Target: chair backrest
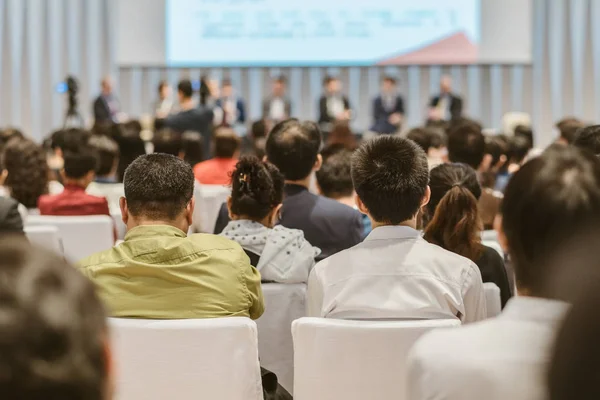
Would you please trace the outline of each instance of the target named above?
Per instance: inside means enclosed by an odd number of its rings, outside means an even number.
[[[231,189],[225,186],[219,185],[201,185],[196,183],[194,192],[195,194],[196,204],[193,217],[193,227],[196,232],[209,233],[213,233],[220,209],[223,203],[226,202],[231,193]]]
[[[303,318],[293,322],[292,329],[294,344],[295,365],[294,374],[294,399],[299,400],[327,400],[342,399],[346,400],[389,399],[406,400],[406,362],[409,351],[419,337],[431,329],[457,326],[461,323],[457,320],[388,321],[355,321],[309,318]]]
[[[124,222],[123,222],[121,213],[120,210],[117,214],[117,212],[111,212],[111,217],[113,220],[117,233],[117,239],[119,240],[123,240],[126,234],[127,230],[127,228]]]
[[[97,252],[106,250],[112,247],[114,243],[113,221],[111,217],[100,215],[92,216],[29,216],[27,220],[27,226],[55,226],[58,230],[62,241],[65,258],[71,262],[77,262]]]
[[[63,250],[58,228],[55,226],[45,226],[42,225],[38,226],[25,226],[24,231],[29,241],[34,244],[54,252],[59,255],[63,256]]]
[[[257,320],[260,358],[262,366],[276,374],[279,382],[288,392],[293,393],[294,360],[294,353],[291,326],[293,321],[306,316],[306,294],[307,288],[305,284],[288,284],[268,283],[262,285],[265,304],[265,313]]]
[[[212,399],[235,400],[241,399],[258,400],[263,398],[258,352],[256,324],[249,319],[240,317],[197,320],[152,320],[110,319],[110,323],[114,358],[116,363],[116,400],[159,400],[172,399],[183,400]]]
[[[492,318],[498,316],[501,312],[501,295],[499,287],[496,284],[489,282],[483,284],[484,289],[484,293],[486,298],[487,316],[488,318]]]

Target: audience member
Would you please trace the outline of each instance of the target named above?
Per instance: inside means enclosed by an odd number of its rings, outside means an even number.
[[[8,142],[14,139],[24,139],[24,135],[23,134],[20,130],[12,128],[7,128],[3,129],[0,129],[0,154]]]
[[[194,132],[190,131],[188,132],[184,132],[182,136],[181,149],[179,156],[181,158],[193,167],[204,160],[204,156],[203,141],[201,134]]]
[[[373,126],[369,129],[373,132],[381,134],[392,134],[400,131],[405,111],[403,98],[397,93],[397,80],[390,76],[385,76],[382,81],[381,92],[373,101]]]
[[[90,145],[95,152],[97,157],[97,161],[95,175],[95,180],[88,185],[86,191],[88,194],[106,198],[108,202],[111,213],[117,212],[119,208],[119,200],[123,195],[123,184],[117,182],[117,169],[119,162],[119,151],[117,143],[113,140],[106,136],[93,136],[89,142]]]
[[[426,153],[429,167],[431,169],[445,162],[446,155],[447,151],[445,145],[444,139],[438,129],[427,127],[417,127],[419,128],[414,128],[408,132],[406,137],[412,140],[420,146]]]
[[[7,191],[10,196],[28,209],[33,209],[37,208],[38,199],[43,195],[48,194],[49,170],[44,151],[41,146],[28,139],[17,139],[9,142],[5,147],[2,156],[2,176],[3,182],[0,182]]]
[[[472,261],[426,242],[416,228],[418,212],[428,203],[430,195],[428,166],[425,153],[411,140],[385,135],[364,143],[353,155],[352,174],[359,209],[371,218],[373,230],[363,243],[341,252],[317,264],[311,273],[308,286],[308,316],[349,319],[433,319],[456,318],[465,323],[478,321],[486,317],[486,308],[480,271]]]
[[[114,138],[119,147],[119,160],[117,168],[117,178],[118,182],[123,182],[125,170],[138,157],[146,154],[145,144],[140,135],[141,133],[141,124],[137,121],[130,121],[117,128],[117,133]]]
[[[255,155],[261,160],[265,155],[266,139],[271,128],[271,123],[265,119],[261,119],[253,123],[251,127],[250,146],[248,153]]]
[[[223,114],[221,123],[216,125],[234,128],[245,123],[246,119],[245,105],[242,99],[237,96],[234,90],[232,83],[230,79],[223,79],[220,92],[220,97],[216,102],[216,106],[222,110]]]
[[[268,120],[272,123],[275,124],[291,117],[291,100],[286,94],[287,79],[281,75],[272,79],[272,87],[270,96],[263,100],[263,119]]]
[[[533,150],[535,144],[534,135],[532,128],[528,126],[522,125],[518,125],[514,130],[514,136],[517,137],[522,137],[526,139],[529,143],[529,148]]]
[[[77,400],[110,400],[113,396],[114,386],[105,311],[94,291],[93,285],[73,268],[56,255],[41,249],[31,247],[25,240],[5,239],[0,244],[0,291],[2,299],[0,326],[0,371],[0,392],[5,399],[50,400],[62,399]]]
[[[194,175],[196,180],[201,184],[216,185],[226,185],[230,183],[231,172],[235,169],[240,153],[240,139],[234,131],[230,128],[217,128],[214,140],[214,151],[215,157],[209,160],[201,162],[194,167]]]
[[[429,114],[429,120],[443,120],[445,121],[456,120],[462,117],[463,107],[463,102],[462,98],[452,92],[452,78],[446,75],[441,78],[440,83],[440,93],[432,98],[429,105],[430,109]]]
[[[322,139],[319,127],[311,122],[300,122],[294,118],[275,125],[267,140],[266,153],[268,161],[275,165],[285,177],[284,197],[280,225],[288,228],[302,230],[305,237],[312,245],[322,250],[317,260],[326,258],[340,251],[354,246],[362,240],[363,226],[360,213],[347,206],[333,200],[312,194],[308,189],[311,179],[312,173],[320,169],[322,161],[319,151]],[[227,210],[225,206],[221,211],[214,231],[219,234],[229,222]]]
[[[594,125],[587,127],[583,128],[577,131],[573,143],[574,146],[597,156],[600,156],[600,125]]]
[[[585,127],[584,123],[578,119],[573,117],[568,117],[563,119],[556,123],[555,127],[559,132],[559,137],[556,142],[560,144],[567,145],[572,144],[575,138],[577,131]]]
[[[163,80],[159,83],[158,88],[158,98],[154,105],[153,104],[154,115],[159,118],[164,118],[171,114],[174,107],[174,103],[172,97],[172,89],[168,82]]]
[[[351,108],[348,98],[342,94],[342,86],[340,80],[332,76],[327,76],[324,80],[323,84],[325,92],[321,97],[319,103],[319,117],[318,121],[324,131],[329,132],[336,121],[349,121],[352,115]]]
[[[251,264],[259,270],[263,282],[294,283],[306,283],[311,269],[314,265],[314,259],[320,253],[320,249],[312,247],[305,239],[302,231],[275,225],[282,206],[283,197],[284,177],[272,164],[260,161],[255,157],[247,157],[239,160],[231,177],[232,194],[228,201],[228,207],[232,220],[223,231],[222,235],[239,243],[249,257]]]
[[[96,155],[91,147],[82,147],[76,152],[68,152],[64,154],[63,181],[65,185],[64,191],[57,195],[41,195],[38,201],[38,207],[41,215],[71,216],[94,215],[110,215],[108,203],[106,197],[99,197],[86,193],[86,189],[89,184],[94,181],[97,164],[97,160]]]
[[[101,82],[101,94],[96,99],[93,104],[93,113],[95,121],[101,123],[107,122],[118,123],[119,121],[120,105],[116,96],[113,92],[113,81],[111,77],[105,77]]]
[[[348,121],[338,121],[333,124],[331,131],[328,136],[327,143],[328,146],[336,146],[340,145],[349,150],[355,150],[357,147],[357,143],[355,134],[352,131]]]
[[[168,128],[163,128],[154,133],[152,140],[153,148],[155,153],[160,153],[169,154],[175,156],[179,156],[182,150],[182,133],[173,130]]]
[[[52,173],[50,177],[49,190],[49,194],[59,194],[63,191],[61,172],[63,168],[64,160],[62,155],[66,152],[76,152],[81,147],[87,145],[92,133],[82,129],[71,128],[56,131],[51,134],[50,139],[50,145],[52,152],[48,159],[48,164]],[[101,126],[108,130],[108,127],[112,127],[116,125],[109,121],[95,123],[96,130]]]
[[[437,245],[471,260],[479,267],[483,281],[495,283],[500,289],[502,306],[506,304],[511,296],[511,291],[508,278],[503,259],[496,250],[481,244],[481,233],[482,227],[477,204],[482,192],[475,171],[470,167],[464,164],[443,164],[433,169],[430,174],[431,199],[425,208],[427,223],[425,230],[424,238],[429,242]]]
[[[494,135],[485,137],[485,151],[484,162],[479,171],[479,179],[482,187],[488,189],[495,189],[497,186],[503,189],[506,185],[509,178],[508,168],[510,159],[510,151],[511,149],[509,139],[504,135]]]
[[[541,156],[525,164],[513,177],[507,187],[502,207],[502,220],[499,238],[511,256],[516,276],[518,296],[510,300],[503,313],[497,318],[462,328],[433,332],[423,337],[414,347],[409,362],[409,398],[414,400],[435,398],[442,400],[460,399],[513,400],[547,399],[545,373],[556,330],[567,309],[567,304],[557,300],[553,292],[545,289],[551,276],[549,268],[554,257],[554,250],[567,241],[590,220],[596,221],[600,214],[600,160],[573,148],[551,148]],[[559,268],[571,268],[563,263]]]
[[[19,203],[13,199],[4,197],[0,197],[0,237],[9,234],[23,234],[23,219],[19,210]]]

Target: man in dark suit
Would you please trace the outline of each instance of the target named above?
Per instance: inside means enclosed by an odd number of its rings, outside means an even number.
[[[268,137],[266,145],[266,154],[268,161],[274,164],[285,176],[284,199],[280,224],[288,228],[302,230],[306,239],[314,246],[319,247],[322,251],[317,260],[326,258],[342,250],[352,247],[363,240],[363,226],[361,214],[352,208],[334,200],[313,194],[308,189],[312,173],[321,167],[322,158],[319,152],[322,139],[320,130],[316,124],[311,122],[301,122],[295,119],[290,119],[275,126]],[[223,204],[215,228],[215,233],[220,233],[229,222],[227,207]]]
[[[221,109],[223,113],[222,121],[220,125],[228,127],[234,127],[242,125],[246,122],[246,116],[245,105],[242,99],[236,96],[232,84],[231,80],[225,78],[222,82],[221,92],[220,90],[221,97],[216,101],[215,105]]]
[[[272,83],[272,94],[263,101],[263,119],[270,121],[275,124],[291,117],[291,101],[286,95],[286,78],[283,76],[279,76],[274,79]]]
[[[342,88],[341,83],[336,77],[328,76],[324,80],[324,86],[325,92],[321,97],[319,103],[319,117],[318,121],[322,129],[329,132],[336,121],[349,121],[351,117],[351,107],[348,98],[341,93]]]
[[[452,80],[450,76],[443,76],[440,82],[440,94],[432,98],[430,102],[429,119],[433,121],[447,121],[460,119],[462,117],[463,107],[463,101],[461,97],[452,93]]]
[[[101,93],[94,102],[93,107],[94,118],[96,123],[118,123],[118,115],[120,111],[120,104],[113,92],[113,85],[111,77],[105,77],[101,83]]]
[[[402,97],[397,94],[397,84],[396,79],[390,76],[386,76],[382,82],[381,94],[374,99],[373,104],[373,115],[374,123],[370,130],[380,134],[392,134],[398,132],[400,129],[404,114],[404,103]]]

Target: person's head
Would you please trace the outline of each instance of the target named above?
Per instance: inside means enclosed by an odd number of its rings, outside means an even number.
[[[272,130],[267,139],[266,148],[266,158],[272,163],[281,171],[287,181],[299,181],[307,179],[313,171],[319,171],[322,161],[319,153],[322,141],[321,131],[316,123],[308,121],[302,122],[296,119],[288,119],[277,124]]]
[[[192,166],[194,166],[202,161],[204,157],[203,154],[203,139],[200,133],[191,131],[183,132],[182,139],[182,145],[181,149],[180,156],[185,161]]]
[[[64,152],[76,152],[82,147],[87,145],[91,136],[90,132],[82,129],[72,128],[71,129],[61,130],[54,132],[51,137],[52,147],[58,156],[62,157]]]
[[[513,263],[519,294],[546,297],[542,289],[549,274],[548,265],[553,250],[570,238],[590,221],[594,221],[600,214],[600,160],[573,147],[554,146],[540,156],[528,162],[513,175],[506,188],[501,209],[502,219],[499,238],[503,248],[507,249]]]
[[[482,227],[478,211],[478,201],[482,192],[474,169],[465,164],[443,164],[431,170],[430,177],[431,198],[425,209],[427,224],[424,237],[428,241],[470,259],[475,262],[481,255],[483,250],[480,234]]]
[[[350,150],[354,150],[357,146],[356,137],[347,121],[336,121],[333,126],[327,140],[327,145],[330,146],[337,145],[341,145]]]
[[[177,156],[180,154],[182,146],[182,136],[180,133],[173,130],[169,128],[163,128],[154,133],[152,141],[154,148],[154,153],[162,153]]]
[[[440,81],[440,90],[442,94],[447,94],[452,92],[452,78],[448,75],[443,75]]]
[[[523,125],[519,125],[515,127],[514,132],[514,136],[517,137],[523,137],[527,139],[528,140],[530,149],[534,148],[534,134],[532,128],[528,126]]]
[[[285,95],[287,82],[286,77],[282,75],[273,79],[272,84],[272,94],[277,97],[281,97]]]
[[[149,225],[164,224],[174,226],[187,233],[191,224],[194,207],[194,176],[191,166],[183,160],[168,154],[156,153],[139,157],[129,165],[125,173],[124,182],[125,197],[120,199],[120,204],[123,220],[129,229],[142,225]]]
[[[593,125],[578,130],[575,136],[573,143],[574,146],[597,156],[600,156],[600,125]]]
[[[179,102],[181,103],[186,102],[191,100],[193,96],[193,87],[192,82],[188,79],[184,79],[179,82],[177,87],[178,93]]]
[[[4,129],[0,129],[0,152],[1,152],[5,145],[10,141],[14,139],[24,139],[24,135],[23,134],[20,130],[12,128],[8,128]]]
[[[232,174],[231,179],[232,194],[228,201],[229,212],[233,220],[245,219],[259,222],[268,227],[272,227],[276,224],[283,200],[284,177],[275,166],[267,162],[260,161],[257,157],[252,156],[241,158]]]
[[[35,400],[60,399],[83,400],[109,400],[112,396],[110,353],[105,311],[92,283],[78,271],[55,254],[30,245],[24,240],[5,238],[0,244],[0,290],[2,301],[0,305],[0,371],[0,392],[3,398]]]
[[[519,135],[511,138],[509,143],[510,145],[510,163],[519,165],[523,164],[527,156],[531,149],[531,144],[529,140],[524,136]]]
[[[568,117],[558,121],[555,125],[560,135],[557,141],[562,144],[568,145],[573,143],[575,137],[578,130],[585,127],[584,123],[578,119],[573,117]]]
[[[323,83],[325,90],[328,94],[336,94],[340,92],[341,90],[341,82],[336,77],[332,76],[328,76],[324,79]]]
[[[167,81],[161,81],[158,86],[158,94],[160,99],[163,100],[169,98],[171,95],[171,87]]]
[[[75,185],[85,188],[94,180],[98,162],[97,154],[91,146],[85,146],[74,152],[66,152],[64,155],[64,165],[62,174],[65,185]]]
[[[394,94],[396,90],[397,81],[394,77],[390,76],[385,76],[382,81],[382,85],[381,89],[383,93],[388,94]]]
[[[118,127],[118,133],[115,137],[119,147],[119,161],[117,169],[117,178],[119,182],[123,182],[125,171],[128,166],[139,156],[146,154],[145,143],[140,137],[141,129],[141,125],[136,121],[131,121]]]
[[[375,225],[396,225],[414,222],[420,209],[428,203],[430,195],[428,184],[429,180],[429,173],[426,155],[418,145],[409,139],[391,136],[382,136],[363,143],[355,152],[352,159],[352,177],[355,190],[357,194],[357,204],[360,210],[371,218]]]
[[[352,197],[354,194],[354,188],[351,175],[352,159],[352,152],[346,149],[342,149],[324,158],[322,167],[316,174],[317,184],[322,195],[326,197],[338,200],[338,199]]]
[[[221,96],[225,98],[228,98],[233,96],[234,95],[234,91],[232,83],[230,79],[226,78],[222,80],[221,87]]]
[[[98,159],[96,172],[96,176],[104,178],[111,178],[115,176],[118,164],[119,154],[119,149],[116,142],[108,137],[93,135],[89,142],[90,146],[95,150]]]
[[[217,129],[215,133],[214,140],[214,154],[215,158],[225,158],[227,159],[238,158],[240,153],[241,141],[239,137],[235,131],[230,128],[223,127]]]
[[[14,139],[5,146],[2,156],[2,178],[4,181],[3,185],[10,191],[11,197],[30,209],[37,208],[37,203],[40,196],[48,193],[49,171],[45,153],[42,147],[30,140],[26,139]]]
[[[414,142],[421,147],[426,154],[428,154],[429,150],[432,146],[432,139],[430,134],[426,128],[412,128],[408,133],[406,137]]]
[[[102,95],[109,95],[112,93],[113,89],[113,81],[112,77],[108,76],[107,76],[102,79],[101,84]]]
[[[468,122],[464,122],[449,129],[448,134],[448,156],[450,161],[456,163],[463,163],[469,165],[474,169],[479,170],[484,159],[486,145],[484,136],[479,126],[473,123]]]

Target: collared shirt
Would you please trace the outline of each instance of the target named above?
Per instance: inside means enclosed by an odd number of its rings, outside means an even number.
[[[461,328],[435,331],[426,335],[413,347],[408,363],[409,399],[414,400],[434,399],[443,400],[542,400],[546,399],[546,371],[551,349],[556,331],[568,308],[566,303],[539,298],[517,297],[510,300],[502,314],[496,318]]]
[[[308,289],[308,316],[347,319],[442,319],[459,318],[463,323],[483,320],[486,315],[485,300],[481,275],[477,266],[469,260],[425,241],[417,230],[406,226],[386,226],[375,228],[361,244],[333,256],[317,264],[310,275]]]
[[[41,195],[38,201],[38,207],[41,215],[70,216],[99,215],[110,215],[109,206],[106,198],[88,194],[84,188],[76,185],[65,185],[63,192],[56,195]]]
[[[115,317],[161,319],[184,319],[241,316],[257,319],[265,312],[259,272],[250,265],[248,257],[237,243],[215,235],[197,234],[189,236],[175,227],[163,225],[149,225],[135,227],[128,232],[123,243],[109,250],[94,255],[78,263],[80,271],[94,282],[111,315]]]
[[[270,120],[279,121],[285,119],[286,115],[286,107],[285,100],[280,97],[275,97],[270,101],[269,116]]]

